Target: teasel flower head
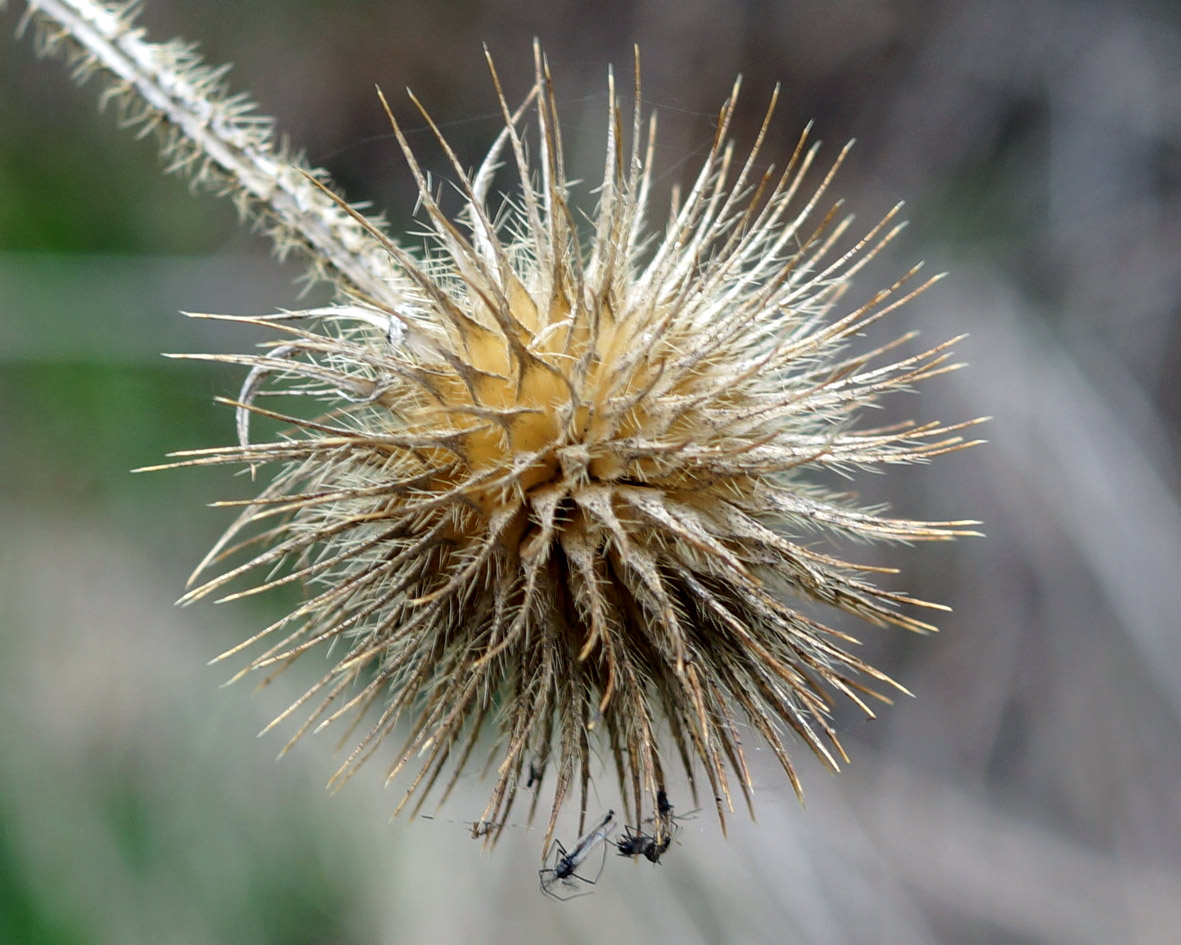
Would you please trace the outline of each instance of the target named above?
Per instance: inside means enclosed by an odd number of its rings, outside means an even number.
[[[965,446],[958,423],[863,424],[864,408],[950,369],[949,342],[915,354],[900,353],[906,337],[866,351],[856,345],[867,328],[927,287],[912,271],[862,304],[847,303],[852,277],[897,233],[897,208],[858,238],[828,193],[845,151],[825,170],[805,134],[782,170],[765,169],[761,156],[775,101],[750,152],[742,157],[728,138],[738,87],[723,107],[709,153],[659,229],[649,221],[654,126],[641,117],[638,59],[630,118],[608,79],[605,169],[589,217],[574,209],[549,67],[536,51],[536,84],[522,106],[512,111],[489,59],[504,126],[481,165],[469,174],[423,110],[451,164],[462,210],[447,214],[392,113],[393,130],[419,187],[426,247],[414,253],[341,202],[336,204],[382,251],[391,275],[379,297],[346,283],[335,306],[238,321],[268,325],[277,339],[258,354],[207,357],[248,368],[238,410],[239,444],[175,454],[173,465],[238,464],[276,470],[200,567],[186,602],[216,594],[253,575],[256,582],[229,600],[295,583],[307,588],[302,604],[223,656],[252,652],[242,672],[276,672],[309,652],[331,652],[331,667],[278,720],[302,718],[292,742],[310,729],[344,725],[354,747],[333,779],[342,783],[397,732],[388,774],[407,781],[402,805],[446,795],[492,728],[491,796],[476,829],[495,837],[520,791],[548,771],[553,792],[546,842],[568,797],[585,812],[598,757],[610,758],[635,823],[652,810],[675,761],[697,791],[703,777],[723,816],[736,790],[751,795],[742,731],[753,728],[800,791],[789,743],[793,735],[834,770],[845,754],[829,719],[837,697],[872,713],[870,702],[902,687],[855,656],[847,631],[824,623],[825,609],[914,632],[932,630],[913,611],[937,606],[876,585],[884,569],[847,562],[813,547],[821,535],[892,542],[943,540],[971,532],[972,521],[923,522],[889,517],[823,485],[823,473],[916,463]],[[287,432],[265,441],[251,439],[250,418],[280,420]],[[493,182],[503,164],[519,181],[515,195],[493,200]]]

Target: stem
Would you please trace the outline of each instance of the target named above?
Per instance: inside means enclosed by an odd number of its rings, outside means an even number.
[[[309,169],[300,158],[276,146],[272,119],[255,114],[255,104],[243,95],[229,95],[224,77],[229,68],[205,66],[192,45],[177,41],[161,44],[146,42],[143,29],[133,25],[139,3],[104,3],[91,0],[29,0],[21,31],[31,22],[36,29],[40,53],[60,55],[72,63],[74,77],[81,83],[97,72],[109,81],[100,103],[117,100],[125,123],[162,135],[161,151],[170,172],[179,172],[222,195],[231,196],[242,214],[259,222],[281,256],[296,248],[309,259],[311,277],[330,281],[343,290],[396,306],[407,281],[376,235],[384,230],[382,221],[351,214],[317,183],[328,183],[325,171]]]

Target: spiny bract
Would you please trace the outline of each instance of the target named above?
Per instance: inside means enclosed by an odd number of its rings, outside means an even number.
[[[189,592],[197,599],[252,571],[266,575],[252,593],[297,581],[310,587],[304,604],[230,653],[266,639],[273,642],[242,671],[284,667],[309,650],[333,646],[334,666],[282,716],[310,707],[300,732],[347,717],[368,727],[335,779],[347,778],[409,714],[411,722],[388,775],[422,759],[402,803],[463,770],[487,718],[495,721],[495,787],[477,829],[495,835],[520,789],[548,769],[556,771],[547,843],[563,800],[576,784],[585,810],[596,739],[603,738],[636,823],[664,786],[668,748],[675,749],[692,785],[703,771],[722,815],[733,778],[750,793],[739,728],[744,721],[764,738],[799,791],[784,737],[790,728],[831,767],[844,752],[827,720],[835,691],[862,707],[874,684],[895,684],[847,651],[851,639],[798,610],[801,599],[820,602],[880,625],[929,630],[899,606],[936,606],[873,587],[862,568],[811,549],[806,536],[831,531],[862,539],[939,540],[966,533],[972,522],[920,522],[884,517],[808,481],[809,470],[911,463],[964,446],[954,427],[931,423],[857,429],[857,409],[948,369],[947,344],[891,361],[900,340],[865,353],[848,354],[845,343],[924,287],[901,289],[913,273],[842,316],[831,317],[852,276],[896,233],[895,210],[851,246],[834,208],[817,210],[841,159],[801,198],[817,150],[802,139],[782,172],[757,170],[774,99],[750,156],[739,164],[727,139],[735,97],[722,108],[713,146],[683,200],[676,192],[662,237],[650,238],[646,217],[652,173],[652,130],[640,120],[638,68],[630,132],[609,80],[606,168],[589,224],[571,208],[550,74],[538,52],[536,87],[513,113],[492,70],[505,127],[476,173],[468,175],[441,137],[465,205],[455,218],[445,215],[395,121],[394,130],[418,183],[431,240],[419,257],[383,237],[402,300],[396,305],[353,295],[332,307],[259,319],[284,335],[263,354],[213,358],[251,367],[239,403],[239,446],[179,453],[176,465],[280,463],[280,472],[245,509],[197,572],[241,554],[246,560]],[[502,159],[515,168],[521,191],[494,211],[488,190]],[[291,430],[273,442],[249,443],[250,413],[281,419]],[[301,395],[313,416],[262,409],[261,394]],[[534,161],[527,156],[526,115],[535,116]]]

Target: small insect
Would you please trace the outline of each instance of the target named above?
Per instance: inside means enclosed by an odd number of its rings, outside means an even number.
[[[643,856],[651,863],[658,864],[662,855],[667,851],[672,841],[671,833],[666,833],[659,839],[640,830],[634,830],[629,825],[625,830],[625,837],[615,842],[619,855],[633,857]]]
[[[665,791],[662,789],[657,792],[657,815],[644,822],[648,823],[657,822],[665,832],[670,834],[678,832],[682,821],[694,819],[695,815],[700,812],[701,808],[695,808],[681,815],[675,815],[673,806],[669,801]]]
[[[679,821],[692,816],[697,811],[690,811],[688,815],[677,816],[673,814],[674,809],[664,790],[660,789],[657,794],[657,811],[654,816],[646,819],[643,823],[655,825],[654,833],[649,834],[640,826],[635,827],[625,826],[625,834],[623,838],[614,842],[619,855],[633,857],[643,856],[651,863],[658,864],[661,858],[671,845],[674,834],[680,830]]]
[[[654,864],[659,864],[660,858],[668,849],[672,842],[672,838],[671,834],[667,833],[660,839],[652,838],[652,840],[643,851],[643,854],[648,861]]]
[[[539,788],[545,772],[545,767],[544,763],[540,763],[535,759],[531,759],[529,763],[529,772],[527,781],[525,785],[526,790]]]
[[[625,836],[621,839],[614,841],[619,855],[633,857],[644,855],[654,842],[653,838],[642,831],[625,825]]]
[[[597,843],[604,842],[614,828],[614,812],[610,809],[605,816],[582,837],[568,852],[557,838],[550,851],[555,855],[553,865],[539,870],[540,889],[546,895],[557,900],[565,900],[588,894],[591,890],[580,891],[580,884],[594,886],[604,866],[601,862],[594,879],[578,874],[577,870]],[[568,895],[561,893],[569,889]]]

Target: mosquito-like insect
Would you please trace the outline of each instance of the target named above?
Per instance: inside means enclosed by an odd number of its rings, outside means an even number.
[[[651,863],[658,864],[662,855],[667,851],[672,841],[671,833],[666,833],[660,838],[632,828],[628,825],[625,829],[625,836],[615,842],[619,855],[633,857],[643,856]]]
[[[643,855],[653,842],[653,838],[648,835],[641,830],[637,830],[626,824],[624,837],[614,842],[620,856],[633,857]]]
[[[695,815],[700,812],[701,808],[695,808],[681,815],[674,814],[674,809],[665,792],[662,788],[657,794],[657,813],[655,817],[645,822],[658,822],[668,834],[678,832],[682,821],[694,819]]]
[[[555,857],[552,865],[539,870],[540,889],[546,895],[557,900],[565,900],[588,894],[591,890],[580,891],[579,883],[594,886],[602,870],[602,862],[594,879],[580,875],[576,871],[595,846],[606,839],[614,828],[614,812],[610,809],[603,818],[578,840],[571,850],[567,851],[559,840],[555,839],[551,851]],[[569,890],[568,894],[562,895],[561,890]]]
[[[614,842],[619,855],[633,857],[643,856],[651,863],[658,864],[661,858],[671,845],[673,836],[680,828],[679,821],[697,812],[693,811],[680,817],[673,814],[674,807],[669,801],[665,790],[659,789],[657,795],[657,813],[643,822],[655,824],[654,833],[650,834],[644,831],[642,827],[625,826],[625,834],[623,838]]]
[[[529,763],[529,771],[528,778],[525,785],[525,790],[535,790],[539,788],[545,772],[545,766],[544,762],[539,763],[536,759],[531,759]]]

